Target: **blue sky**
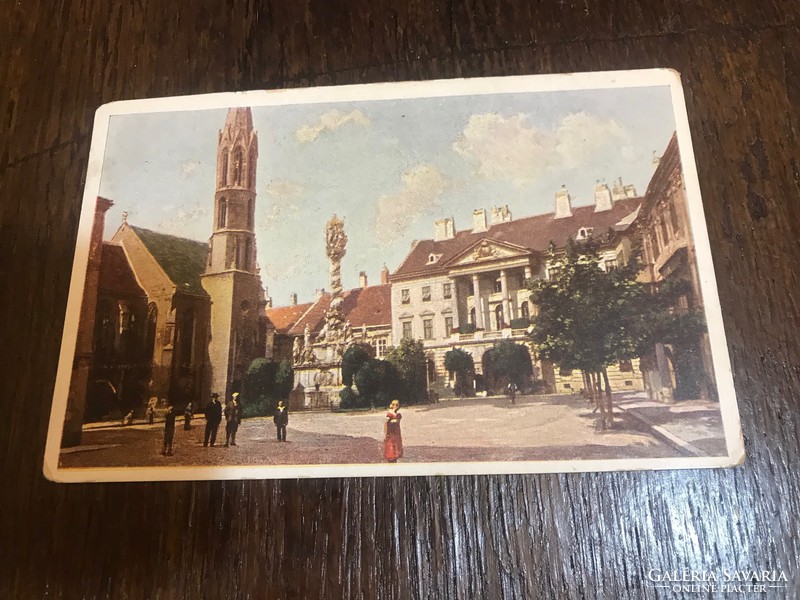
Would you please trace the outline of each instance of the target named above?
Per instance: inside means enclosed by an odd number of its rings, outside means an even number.
[[[323,233],[326,220],[335,213],[344,218],[349,242],[342,269],[344,287],[355,287],[362,269],[376,284],[383,264],[396,270],[416,239],[432,238],[434,220],[454,216],[457,231],[471,228],[472,210],[508,204],[515,218],[553,211],[555,191],[564,183],[569,189],[575,206],[592,203],[594,181],[621,177],[643,194],[652,172],[652,153],[663,151],[675,127],[668,86],[622,89],[480,95],[453,97],[253,107],[253,117],[259,140],[256,223],[258,255],[262,279],[276,305],[287,305],[290,293],[297,292],[301,301],[312,300],[316,288],[329,287]],[[125,209],[132,224],[205,242],[211,234],[217,135],[225,120],[226,109],[111,116],[99,194],[116,202],[107,216],[106,237],[112,237]]]

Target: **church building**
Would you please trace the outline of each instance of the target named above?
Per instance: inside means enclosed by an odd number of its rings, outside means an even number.
[[[141,406],[151,396],[182,406],[190,402],[201,406],[213,391],[226,398],[239,389],[247,368],[254,358],[266,356],[266,301],[257,266],[254,226],[258,142],[249,108],[231,108],[218,137],[212,235],[207,243],[149,230],[129,223],[125,212],[119,228],[109,242],[101,242],[105,213],[113,203],[100,197],[95,216],[72,386],[68,424],[64,444],[78,443],[81,422],[104,416],[109,408],[124,410]]]

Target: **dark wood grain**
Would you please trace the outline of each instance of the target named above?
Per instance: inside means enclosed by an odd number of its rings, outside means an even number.
[[[0,15],[0,310],[3,364],[0,401],[0,598],[533,598],[537,597],[654,598],[657,591],[644,580],[647,569],[785,569],[791,593],[800,586],[800,521],[798,279],[800,264],[800,10],[793,0],[637,0],[562,2],[455,0],[303,0],[265,3],[136,1],[128,3],[31,0],[5,4]],[[94,109],[107,101],[217,91],[421,79],[651,67],[669,66],[682,72],[748,453],[746,465],[730,470],[566,475],[139,484],[55,485],[42,478],[41,467]]]

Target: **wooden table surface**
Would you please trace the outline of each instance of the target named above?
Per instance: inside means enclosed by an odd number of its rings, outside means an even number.
[[[645,578],[649,569],[784,569],[791,592],[800,587],[799,480],[798,268],[800,264],[800,65],[798,4],[793,0],[592,0],[551,2],[470,0],[304,0],[263,2],[112,2],[31,0],[5,3],[0,16],[0,249],[2,348],[0,443],[0,598],[555,598],[654,598],[658,592]],[[58,485],[45,481],[41,468],[94,111],[100,104],[115,100],[234,90],[667,66],[682,72],[748,455],[745,466],[728,470],[520,476],[132,484]]]

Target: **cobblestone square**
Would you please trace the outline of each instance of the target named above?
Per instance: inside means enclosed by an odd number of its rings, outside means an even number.
[[[402,429],[405,452],[402,462],[436,462],[645,458],[680,456],[679,452],[658,440],[637,420],[622,413],[617,413],[617,425],[612,431],[600,432],[595,429],[596,416],[583,398],[577,396],[521,396],[513,406],[506,398],[497,397],[442,401],[438,404],[402,407]],[[277,441],[271,418],[244,419],[239,430],[236,447],[224,448],[224,423],[220,426],[216,447],[202,447],[202,439],[205,423],[201,416],[195,419],[190,431],[184,431],[180,423],[176,429],[173,457],[161,457],[162,425],[135,424],[128,427],[95,428],[84,432],[82,446],[61,453],[61,467],[125,467],[330,464],[362,464],[382,462],[383,410],[353,412],[297,412],[290,415],[287,443]]]

